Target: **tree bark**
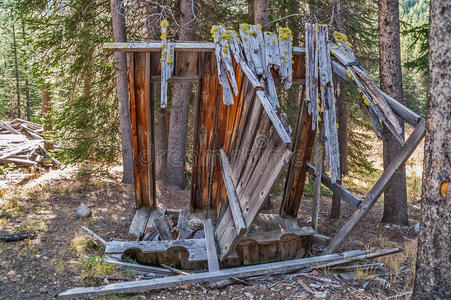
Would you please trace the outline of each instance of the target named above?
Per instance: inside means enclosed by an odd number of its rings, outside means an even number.
[[[30,92],[28,76],[26,73],[26,69],[25,71],[25,87],[24,85],[25,90],[26,108],[26,116],[28,121],[32,120],[31,119],[31,105]],[[22,36],[24,43],[26,43],[25,26],[25,25],[22,19]],[[23,51],[23,55],[26,56],[25,49]]]
[[[18,118],[21,118],[21,108],[20,93],[19,80],[18,65],[17,50],[16,35],[15,28],[14,24],[12,24],[13,44],[14,53],[15,65],[16,88],[17,102],[17,112]]]
[[[264,27],[268,22],[268,0],[254,0],[254,24],[260,24]]]
[[[44,132],[52,130],[52,126],[50,122],[50,116],[49,112],[50,108],[50,94],[48,89],[46,86],[42,86],[41,89],[41,107],[42,117],[44,121]],[[52,149],[54,145],[52,145],[45,140],[44,142],[44,146],[48,149]]]
[[[120,124],[120,128],[122,152],[123,170],[122,183],[134,183],[132,147],[130,116],[128,100],[128,89],[126,63],[126,54],[123,52],[115,52],[114,54],[116,67],[116,75],[117,93]],[[111,0],[111,8],[113,31],[113,37],[115,42],[126,42],[125,18],[123,2],[122,0]]]
[[[188,125],[189,103],[191,92],[191,83],[175,83],[170,114],[168,141],[167,168],[171,172],[167,172],[165,180],[167,186],[174,190],[183,189],[186,187],[185,167],[186,145]],[[181,26],[178,38],[185,41],[193,40],[195,35],[196,23],[194,12],[196,8],[196,0],[182,0],[180,4],[181,15],[180,24]]]
[[[422,198],[421,202],[422,216],[418,245],[416,269],[416,273],[412,299],[451,299],[451,291],[450,287],[451,277],[450,249],[451,245],[450,233],[451,223],[451,187],[449,183],[451,174],[451,103],[450,99],[451,91],[451,46],[450,42],[451,30],[449,23],[451,16],[451,0],[431,0],[430,5],[429,58],[429,85],[427,118],[424,154],[424,166],[422,188]]]
[[[402,83],[400,49],[399,14],[399,5],[398,0],[379,0],[379,41],[380,63],[380,84],[383,91],[398,101],[402,103]],[[407,205],[406,180],[405,166],[404,165],[397,170],[384,193],[384,212],[382,222],[401,224],[408,224]],[[402,146],[384,125],[383,132],[384,137],[383,146],[383,150],[384,166],[388,166],[391,162],[401,150]],[[403,129],[403,121],[400,123]]]
[[[338,136],[340,159],[340,169],[341,175],[337,183],[341,184],[342,182],[343,175],[347,174],[348,170],[348,163],[347,159],[348,155],[347,146],[348,143],[347,105],[345,89],[345,81],[341,78],[337,78],[337,92],[336,111],[338,127]],[[332,197],[332,204],[329,218],[340,218],[341,208],[341,198],[335,192]],[[342,14],[343,12],[343,0],[338,0],[336,8],[336,17],[337,29],[342,32],[345,31]]]

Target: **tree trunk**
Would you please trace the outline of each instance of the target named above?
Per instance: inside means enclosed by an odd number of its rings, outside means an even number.
[[[254,0],[254,24],[260,24],[264,27],[268,22],[268,0]]]
[[[398,0],[379,0],[379,41],[380,63],[380,84],[383,91],[398,101],[402,103],[402,81],[400,51],[399,14],[399,5]],[[382,220],[384,222],[400,224],[408,224],[407,205],[406,182],[405,166],[404,165],[397,170],[384,193],[384,212]],[[383,150],[384,166],[388,166],[392,160],[401,151],[402,146],[384,125],[383,132],[384,137],[383,146]],[[403,129],[403,121],[400,123]]]
[[[122,183],[134,183],[132,147],[130,116],[128,100],[128,89],[126,63],[126,53],[118,51],[114,53],[116,68],[116,79],[118,104],[120,123],[120,128],[122,152],[123,170]],[[111,0],[111,8],[114,42],[126,42],[125,18],[123,2],[122,0]]]
[[[449,22],[451,15],[451,0],[430,0],[429,64],[429,85],[428,106],[424,158],[424,164],[421,207],[422,211],[422,218],[418,243],[416,273],[412,299],[451,299],[451,291],[450,287],[451,277],[450,249],[451,245],[450,233],[451,223],[451,185],[449,185],[451,170],[451,146],[450,142],[451,130],[451,102],[449,98],[451,94],[450,82],[451,78],[451,47],[450,43],[451,29]]]
[[[170,118],[168,140],[167,169],[171,171],[166,173],[166,185],[172,189],[184,189],[186,186],[185,167],[186,145],[188,125],[189,103],[191,92],[191,83],[175,83],[170,114]],[[194,39],[196,24],[194,13],[196,6],[196,0],[182,0],[180,4],[181,15],[179,36],[179,40],[189,41]]]
[[[42,117],[44,121],[44,132],[49,131],[53,128],[52,127],[50,121],[50,116],[49,112],[50,108],[50,94],[48,88],[42,85],[41,90],[41,105]],[[52,149],[54,145],[52,145],[45,140],[44,143],[44,147],[47,149]]]
[[[49,121],[49,117],[50,99],[50,94],[48,88],[47,88],[43,86],[41,89],[41,99],[42,103],[41,105],[42,117],[44,120],[44,131],[48,131],[52,129],[52,128]]]
[[[342,182],[343,175],[347,174],[348,170],[348,163],[347,159],[348,155],[347,146],[348,142],[347,125],[347,105],[345,89],[345,81],[341,78],[337,78],[337,92],[336,111],[338,127],[338,136],[340,159],[340,170],[341,174],[340,178],[337,183],[341,184]],[[329,217],[333,219],[340,217],[341,209],[341,199],[338,195],[334,193],[332,197],[332,202],[331,209]],[[342,0],[338,0],[336,8],[336,17],[335,15],[338,30],[344,33],[344,26],[342,14],[343,12],[343,4]]]
[[[348,138],[347,131],[347,109],[344,82],[340,77],[337,81],[337,92],[336,111],[338,126],[338,136],[340,159],[340,166],[341,178],[337,181],[338,185],[342,183],[342,177],[348,172],[347,151]],[[340,196],[334,193],[332,197],[332,202],[330,214],[330,219],[338,218],[340,217],[341,209],[341,200]]]
[[[28,121],[32,120],[31,119],[31,107],[30,92],[28,76],[26,73],[26,69],[25,71],[25,89],[26,109],[26,116]],[[25,29],[25,25],[22,19],[22,37],[25,44],[26,42]],[[24,52],[23,55],[26,56],[25,49],[22,51]]]
[[[156,180],[164,180],[166,175],[167,158],[168,146],[168,137],[167,122],[166,109],[161,109],[160,102],[156,102],[154,112],[155,110],[155,118],[154,122],[155,130],[155,154],[156,162],[155,160]],[[155,99],[159,99],[160,91],[160,85],[157,83],[153,85],[154,87],[154,91]]]
[[[13,23],[12,25],[13,40],[13,44],[15,63],[15,69],[16,85],[17,105],[17,112],[18,118],[21,118],[21,106],[20,95],[19,78],[18,67],[17,48],[16,38],[15,27]]]

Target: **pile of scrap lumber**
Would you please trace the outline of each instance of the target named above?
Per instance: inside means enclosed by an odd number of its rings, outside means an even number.
[[[216,288],[235,283],[248,284],[245,280],[256,276],[266,276],[276,274],[290,273],[298,271],[304,272],[308,272],[314,269],[318,270],[322,270],[350,264],[360,261],[365,261],[387,255],[398,253],[404,249],[396,248],[369,253],[361,250],[356,250],[313,257],[302,258],[293,260],[240,267],[221,269],[218,264],[218,258],[215,249],[206,248],[208,259],[208,271],[195,273],[179,270],[163,264],[159,267],[133,263],[121,262],[119,257],[106,255],[106,262],[131,271],[145,273],[152,279],[116,283],[102,286],[75,288],[59,293],[58,298],[63,299],[72,299],[86,297],[97,297],[102,295],[146,292],[154,290],[158,290],[167,288],[178,287],[189,284],[194,284],[209,283],[211,288]],[[84,226],[83,229],[90,234],[108,249],[114,242],[108,242]],[[211,220],[208,218],[204,224],[206,231],[214,232],[208,229],[211,225]],[[206,232],[205,241],[212,237]],[[156,242],[148,241],[143,243],[151,244]],[[208,240],[204,242],[208,245]]]
[[[19,167],[30,167],[40,171],[45,171],[51,168],[59,167],[62,164],[48,154],[49,153],[44,144],[44,139],[41,134],[44,130],[43,126],[32,122],[20,119],[15,119],[10,121],[0,121],[0,164],[8,165],[13,164]]]

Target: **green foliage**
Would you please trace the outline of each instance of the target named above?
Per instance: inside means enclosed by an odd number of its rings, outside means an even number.
[[[49,121],[53,126],[53,130],[47,135],[58,147],[57,157],[67,162],[77,162],[89,159],[112,161],[118,156],[119,142],[119,126],[114,86],[115,74],[112,62],[112,53],[102,49],[103,42],[112,40],[112,31],[110,7],[110,0],[99,1],[81,0],[74,1],[16,0],[11,7],[17,15],[22,15],[32,32],[28,41],[33,52],[32,67],[33,73],[43,85],[47,85],[51,93],[51,117]]]

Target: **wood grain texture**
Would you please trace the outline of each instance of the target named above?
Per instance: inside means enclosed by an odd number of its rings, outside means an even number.
[[[289,163],[283,198],[280,209],[280,215],[285,217],[286,216],[296,217],[302,197],[305,182],[307,174],[306,169],[307,168],[306,164],[310,159],[312,151],[315,132],[312,128],[312,117],[308,112],[308,106],[304,98],[304,92],[301,98],[300,107],[296,127],[294,141],[292,146],[293,156]]]

